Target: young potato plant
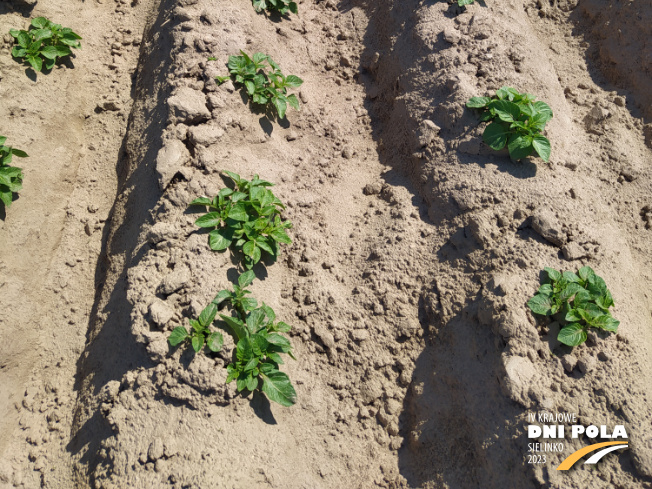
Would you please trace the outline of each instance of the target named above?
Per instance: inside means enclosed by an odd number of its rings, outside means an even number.
[[[28,156],[26,152],[5,145],[6,137],[0,135],[0,200],[5,207],[10,207],[13,200],[13,194],[22,189],[22,184],[23,176],[21,168],[10,166],[13,156],[24,157]]]
[[[199,227],[213,229],[209,234],[209,246],[216,251],[222,251],[230,247],[243,252],[245,268],[250,269],[260,261],[263,251],[277,258],[280,243],[290,244],[291,240],[285,231],[293,226],[290,221],[282,221],[280,213],[285,207],[267,187],[273,186],[272,183],[259,179],[258,174],[250,181],[244,179],[235,173],[227,171],[223,173],[233,181],[234,188],[224,188],[212,199],[204,197],[196,199],[190,204],[208,207],[208,212],[196,220],[195,224]]]
[[[609,310],[614,304],[613,298],[603,279],[597,275],[591,267],[585,266],[579,270],[577,274],[571,271],[561,272],[551,268],[545,267],[548,277],[539,289],[536,295],[528,301],[528,305],[535,314],[550,316],[555,315],[561,315],[563,324],[557,339],[562,343],[569,346],[576,346],[585,342],[587,338],[587,331],[589,327],[616,333],[619,322],[611,316]]]
[[[262,53],[256,53],[251,57],[241,50],[241,56],[230,56],[228,63],[229,72],[235,83],[243,85],[253,103],[261,105],[274,107],[280,119],[285,118],[288,105],[299,111],[299,103],[295,94],[288,95],[288,88],[298,88],[304,81],[294,75],[284,76],[279,66],[272,58]],[[217,82],[221,84],[229,77],[216,77]],[[268,64],[271,70],[267,68]]]
[[[17,44],[12,51],[12,56],[29,63],[36,72],[42,71],[43,67],[49,70],[53,68],[58,59],[72,54],[71,48],[80,48],[81,37],[69,28],[63,28],[60,24],[55,24],[43,17],[39,17],[32,20],[28,31],[23,30],[11,29],[10,34],[14,37]]]
[[[298,7],[296,2],[289,0],[252,0],[254,8],[257,12],[267,10],[271,12],[278,12],[282,15],[285,15],[289,12],[296,14],[298,13]]]
[[[546,124],[554,116],[551,108],[545,103],[541,101],[535,101],[535,96],[528,94],[522,94],[510,87],[503,87],[496,92],[495,97],[473,97],[467,102],[466,107],[481,110],[481,122],[490,122],[483,134],[483,141],[495,150],[501,150],[507,145],[511,159],[517,161],[528,156],[534,151],[546,162],[549,160],[551,149],[549,140],[541,134]]]
[[[190,342],[196,353],[205,345],[212,351],[219,351],[223,344],[223,337],[219,331],[212,332],[208,329],[214,320],[221,305],[229,305],[236,317],[219,314],[222,321],[220,327],[230,333],[236,343],[235,357],[233,362],[227,365],[227,384],[235,380],[238,392],[260,390],[271,400],[288,407],[296,403],[296,392],[288,376],[278,369],[284,363],[280,354],[287,354],[294,359],[290,340],[278,333],[288,333],[292,327],[283,322],[275,322],[276,316],[272,308],[264,304],[258,308],[256,299],[245,297],[251,292],[246,289],[255,279],[254,271],[249,270],[238,277],[238,284],[233,286],[233,291],[221,290],[209,305],[203,310],[198,320],[190,320],[191,328],[190,332],[184,327],[178,327],[173,330],[168,340],[173,347],[185,342]]]
[[[467,5],[474,3],[474,0],[457,0],[458,6],[460,7],[464,7]]]

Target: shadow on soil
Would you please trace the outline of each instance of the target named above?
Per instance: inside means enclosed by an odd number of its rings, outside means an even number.
[[[458,312],[443,319],[439,312],[437,285],[433,282],[425,284],[419,307],[419,315],[427,345],[415,362],[412,380],[404,401],[400,422],[400,433],[405,442],[398,452],[400,472],[410,487],[428,487],[432,484],[454,488],[475,487],[532,487],[533,483],[527,469],[520,462],[523,453],[511,453],[516,445],[511,442],[516,420],[523,410],[501,393],[498,378],[503,370],[499,340],[490,328],[480,326],[474,316],[478,297],[457,297],[462,306]],[[421,0],[378,2],[352,0],[339,3],[340,12],[348,12],[354,7],[364,8],[370,21],[364,35],[359,80],[369,95],[365,105],[371,117],[373,136],[378,145],[380,161],[392,169],[382,176],[388,184],[405,186],[414,197],[412,202],[419,206],[421,219],[437,228],[434,234],[452,235],[451,221],[461,213],[445,190],[437,190],[437,182],[426,184],[433,173],[428,174],[424,166],[441,164],[433,155],[415,155],[416,122],[411,119],[410,108],[398,97],[414,87],[408,79],[402,87],[401,76],[415,69],[429,71],[419,65],[425,54],[415,40],[417,11],[424,6]],[[449,130],[442,130],[440,134],[446,147],[440,161],[447,171],[455,171],[456,166],[473,163],[482,169],[490,163],[517,178],[530,178],[537,170],[530,165],[514,165],[509,160],[481,154],[468,156],[449,149],[460,128],[467,130],[478,124],[475,116],[466,110]],[[425,110],[425,116],[444,128],[446,122],[437,119],[444,116],[436,107],[445,102],[450,90],[439,85],[434,81],[425,92],[418,92],[420,104],[433,104]],[[455,270],[454,263],[466,260],[455,249],[436,253],[441,270]],[[439,35],[433,54],[448,47]],[[454,16],[456,6],[446,14]]]
[[[145,127],[144,132],[138,131],[139,147],[148,148],[141,154],[133,153],[134,137],[128,129],[116,167],[118,175],[118,193],[102,238],[103,248],[96,267],[96,295],[89,321],[86,349],[78,361],[75,388],[78,392],[78,405],[68,450],[79,460],[76,470],[81,479],[92,479],[102,441],[113,435],[111,427],[95,405],[98,401],[96,396],[109,381],[120,381],[125,373],[142,367],[147,368],[152,366],[141,345],[137,344],[131,332],[131,306],[127,299],[127,271],[132,263],[139,260],[145,249],[135,249],[142,225],[150,219],[150,212],[160,197],[155,168],[156,155],[161,146],[162,124],[167,120],[167,93],[155,92],[155,87],[164,85],[163,81],[168,72],[169,57],[152,54],[153,49],[166,53],[172,51],[173,39],[159,34],[155,47],[150,43],[143,43],[140,54],[139,69],[132,92],[140,92],[129,119],[129,127]],[[151,33],[172,32],[161,27],[165,22],[173,22],[174,0],[162,0],[157,18],[153,20],[143,38],[151,40]],[[150,106],[140,106],[139,101],[152,98],[158,101]],[[118,279],[113,283],[106,282],[110,270],[113,276],[119,271]],[[91,418],[85,417],[88,411],[95,413]]]

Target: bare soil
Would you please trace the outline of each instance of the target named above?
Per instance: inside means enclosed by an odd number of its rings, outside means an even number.
[[[10,57],[12,39],[7,35],[0,50],[1,134],[31,156],[18,162],[25,172],[24,189],[0,222],[0,488],[471,488],[652,488],[652,316],[652,179],[651,72],[652,7],[647,1],[583,0],[480,2],[466,8],[436,1],[302,1],[297,15],[284,18],[256,13],[248,0],[59,0],[39,3],[16,0],[0,4],[0,32],[26,27],[30,17],[45,16],[82,34],[83,49],[50,73],[35,75]],[[298,392],[298,404],[284,409],[256,393],[243,396],[224,383],[231,342],[224,354],[208,355],[170,348],[166,340],[173,327],[184,325],[237,276],[235,258],[211,251],[188,203],[223,188],[222,169],[270,180],[294,227],[278,261],[258,264],[253,293],[291,325],[296,359],[284,365]],[[538,288],[542,267],[576,270],[585,264],[604,277],[615,298],[619,334],[590,334],[586,344],[572,349],[556,342],[559,325],[534,317],[525,304]],[[546,130],[553,147],[549,164],[535,157],[517,163],[485,146],[477,116],[463,106],[470,97],[491,93],[506,84],[550,103],[555,115]],[[566,473],[554,468],[579,447],[607,439],[565,439],[562,452],[548,452],[545,463],[528,464],[528,416],[541,412],[575,413],[581,425],[624,425],[630,448],[606,456],[595,468],[580,464]],[[226,74],[226,60],[241,49],[269,54],[288,73],[302,77],[301,109],[280,122],[253,108],[231,82],[218,86],[213,77]]]

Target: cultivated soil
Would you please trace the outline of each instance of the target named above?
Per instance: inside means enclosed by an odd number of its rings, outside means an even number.
[[[14,161],[25,172],[24,188],[0,222],[0,488],[505,488],[652,488],[652,124],[652,4],[647,0],[512,0],[476,3],[465,8],[434,0],[303,0],[298,14],[285,17],[256,13],[249,0],[5,0],[0,6],[0,54],[1,134],[30,157]],[[233,343],[227,335],[224,352],[213,354],[168,346],[168,333],[192,318],[237,277],[237,256],[211,251],[189,202],[223,189],[222,170],[275,182],[274,192],[286,205],[293,243],[283,247],[279,259],[255,266],[254,296],[273,307],[279,319],[289,323],[296,358],[283,365],[297,389],[297,404],[286,409],[258,393],[243,396],[224,381]],[[587,264],[605,279],[617,303],[612,313],[621,323],[617,334],[590,333],[587,343],[571,349],[556,341],[559,324],[532,315],[525,302],[537,291],[544,266],[573,271]],[[553,147],[549,163],[533,157],[516,163],[482,143],[483,126],[465,104],[470,97],[491,94],[505,84],[535,95],[554,109],[545,132]],[[609,439],[565,438],[562,452],[548,452],[545,463],[528,463],[528,417],[542,412],[576,414],[579,425],[625,426],[630,447],[608,455],[596,467],[579,463],[568,472],[554,470],[564,458],[584,446]],[[268,53],[286,73],[301,76],[300,107],[281,122],[247,103],[246,95],[230,81],[218,86],[213,77],[226,74],[228,57],[240,51]],[[48,73],[36,74],[11,58],[10,28],[23,28],[42,15],[81,34],[83,49]]]

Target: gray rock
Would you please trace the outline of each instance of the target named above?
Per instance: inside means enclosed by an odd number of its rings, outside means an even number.
[[[609,111],[597,105],[591,109],[590,114],[591,118],[595,121],[601,121],[605,119],[610,115]]]
[[[562,251],[565,259],[570,261],[584,258],[588,257],[589,253],[577,242],[570,242],[562,247]]]
[[[149,306],[149,312],[150,316],[155,323],[160,327],[164,327],[173,316],[174,312],[167,304],[159,299],[155,299]]]
[[[567,235],[562,230],[562,226],[552,212],[544,209],[537,209],[532,217],[532,228],[545,239],[556,246],[561,247],[567,242]]]
[[[529,392],[530,386],[536,377],[537,373],[536,368],[529,359],[518,356],[510,356],[503,360],[506,376],[500,379],[501,385],[506,393],[511,399],[524,405],[527,404],[524,393]]]
[[[315,335],[319,337],[322,342],[329,350],[333,350],[335,347],[335,342],[333,334],[328,331],[324,325],[318,324],[313,329]]]
[[[174,95],[168,99],[168,104],[174,116],[178,118],[180,122],[191,124],[199,123],[210,119],[211,114],[206,105],[206,98],[203,92],[187,87],[182,87],[177,90]]]
[[[191,127],[188,131],[189,138],[193,146],[209,146],[217,142],[226,132],[219,126],[211,124],[210,124]]]
[[[577,364],[581,372],[587,374],[585,373],[589,372],[594,369],[597,363],[595,358],[593,356],[585,355],[578,360]]]
[[[380,183],[375,183],[371,184],[367,184],[363,189],[364,196],[365,195],[376,195],[380,193],[382,189],[382,184]]]
[[[190,279],[190,275],[189,271],[185,268],[181,268],[173,271],[169,274],[165,276],[163,280],[159,286],[157,292],[165,295],[169,295],[183,288]]]
[[[159,181],[159,187],[161,191],[165,190],[174,176],[190,159],[190,153],[184,144],[178,140],[169,141],[159,150],[156,161],[156,165]]]
[[[164,456],[164,444],[160,438],[155,438],[153,442],[149,446],[147,455],[149,460],[154,462],[160,458]]]
[[[418,133],[419,143],[420,147],[425,147],[432,143],[438,136],[441,130],[442,129],[430,120],[425,120],[420,124]]]
[[[561,361],[564,368],[569,373],[573,371],[576,366],[578,361],[576,357],[572,355],[568,354],[562,357]]]
[[[446,41],[454,45],[459,43],[461,39],[461,35],[458,30],[455,29],[451,27],[448,27],[444,29],[443,36]]]

